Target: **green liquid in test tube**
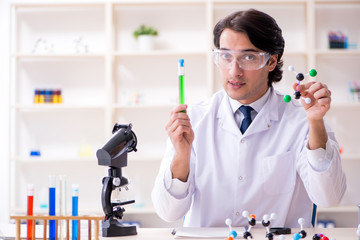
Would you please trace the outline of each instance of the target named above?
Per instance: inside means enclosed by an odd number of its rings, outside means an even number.
[[[184,90],[185,92],[184,85],[184,59],[179,59],[178,71],[179,75],[179,104],[185,104],[185,97]]]

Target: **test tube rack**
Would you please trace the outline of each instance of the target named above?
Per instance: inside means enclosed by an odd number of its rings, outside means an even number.
[[[47,240],[47,226],[49,220],[55,220],[56,230],[55,239],[58,240],[58,235],[60,231],[58,231],[58,225],[59,221],[66,220],[66,239],[69,240],[70,234],[70,226],[69,224],[70,220],[78,220],[78,236],[81,236],[80,233],[81,228],[80,223],[81,220],[88,220],[88,239],[91,240],[92,238],[92,221],[94,221],[94,239],[97,240],[99,239],[99,221],[103,220],[105,216],[49,216],[45,215],[33,216],[22,216],[10,216],[10,220],[11,219],[15,220],[16,226],[16,240],[21,240],[21,220],[33,220],[34,223],[38,220],[42,220],[44,225],[43,240]],[[32,230],[33,234],[32,236],[32,240],[35,240],[35,230],[36,224],[32,224]]]

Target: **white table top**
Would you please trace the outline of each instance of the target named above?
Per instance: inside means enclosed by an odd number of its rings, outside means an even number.
[[[100,238],[103,239],[140,240],[172,240],[176,237],[171,234],[172,229],[166,228],[137,228],[138,235],[120,237],[108,238]],[[332,228],[316,229],[305,229],[307,233],[307,237],[303,240],[311,240],[315,233],[316,234],[322,233],[327,236],[331,240],[331,239],[342,240],[354,240],[358,239],[356,232],[357,228]],[[252,233],[254,240],[259,239],[265,239],[265,234],[266,230],[262,228],[257,229],[252,229],[251,233]],[[300,229],[292,229],[292,233],[287,235],[286,236],[286,240],[293,240],[293,234],[298,232]],[[210,239],[224,239],[228,236],[226,235],[221,238],[195,238],[191,237],[181,238],[182,239],[198,239],[196,240],[203,239],[203,240]],[[205,231],[208,229],[204,228],[203,230]],[[243,239],[239,237],[235,239]],[[278,239],[277,237],[273,240]]]
[[[109,238],[99,237],[101,239],[138,240],[172,240],[176,238],[179,239],[195,239],[199,240],[220,239],[224,240],[227,236],[229,232],[228,228],[178,228],[177,234],[186,237],[177,237],[172,234],[173,229],[169,228],[137,228],[137,235],[118,237],[113,237]],[[311,240],[315,233],[316,234],[322,233],[330,239],[343,240],[355,240],[359,239],[356,234],[356,228],[322,228],[318,229],[310,228],[305,230],[307,233],[307,237],[302,240]],[[15,238],[15,224],[0,225],[0,230],[5,236]],[[251,232],[253,236],[253,240],[261,240],[265,239],[266,228],[253,228]],[[285,235],[287,240],[293,240],[293,233],[298,233],[300,229],[292,229],[291,234]],[[240,236],[235,239],[243,239],[242,236],[243,229],[234,228]],[[22,235],[26,236],[26,225],[22,223]],[[40,231],[37,237],[39,238],[42,233]],[[274,240],[278,240],[279,238],[275,236]],[[198,233],[202,236],[195,237]],[[36,230],[43,231],[40,228]]]

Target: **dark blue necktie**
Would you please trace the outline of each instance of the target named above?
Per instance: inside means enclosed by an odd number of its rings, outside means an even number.
[[[244,133],[247,129],[251,123],[252,121],[251,116],[251,112],[253,109],[252,107],[248,106],[242,106],[238,109],[243,113],[244,117],[244,120],[243,118],[240,128],[241,133],[244,134]]]

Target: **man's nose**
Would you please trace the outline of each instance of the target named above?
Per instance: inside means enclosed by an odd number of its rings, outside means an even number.
[[[235,59],[231,64],[229,70],[229,74],[233,76],[233,77],[238,76],[242,76],[244,72],[244,70],[240,67],[238,62]]]

